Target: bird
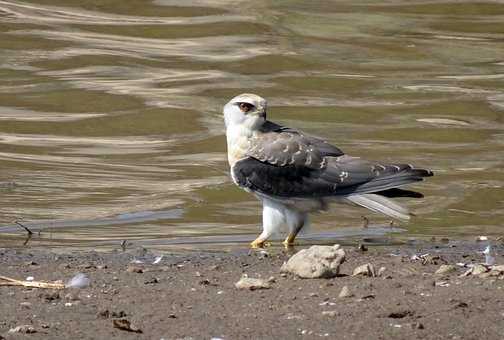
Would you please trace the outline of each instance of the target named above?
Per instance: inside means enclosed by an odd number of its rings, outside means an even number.
[[[363,159],[345,154],[341,149],[320,138],[305,133],[299,130],[277,124],[267,119],[267,100],[255,94],[243,93],[231,99],[222,109],[226,128],[227,154],[231,178],[235,184],[246,191],[254,194],[262,203],[262,233],[249,245],[253,248],[263,248],[271,235],[279,233],[286,225],[288,234],[283,243],[287,247],[293,246],[296,237],[301,230],[309,225],[309,214],[325,210],[334,202],[357,205],[402,221],[408,221],[411,215],[408,209],[390,199],[394,197],[424,197],[421,193],[400,188],[405,185],[419,181],[434,175],[431,170],[416,168],[409,164],[387,164]]]

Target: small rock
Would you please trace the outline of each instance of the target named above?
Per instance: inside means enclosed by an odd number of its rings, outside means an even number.
[[[331,278],[337,276],[339,273],[340,265],[345,261],[345,252],[338,244],[333,246],[313,246],[307,249],[303,249],[294,255],[285,263],[281,266],[281,272],[287,272],[292,273],[302,278]]]
[[[158,278],[154,277],[144,282],[144,284],[156,284],[160,282],[160,280]]]
[[[354,269],[352,276],[359,276],[359,275],[372,277],[376,277],[376,271],[373,265],[369,263],[368,264],[362,265]]]
[[[407,324],[409,325],[411,329],[417,329],[421,330],[425,328],[423,324],[419,322],[415,322]]]
[[[453,265],[448,265],[444,264],[440,266],[438,270],[436,270],[435,274],[437,275],[441,275],[453,272],[457,270],[457,266]]]
[[[471,271],[471,274],[476,276],[487,272],[488,270],[489,269],[485,266],[480,264],[475,264],[477,265],[474,265]]]
[[[116,318],[123,318],[127,316],[127,313],[121,310],[122,311],[116,312],[114,311],[110,313],[111,317]]]
[[[78,293],[70,292],[66,294],[65,293],[64,299],[70,301],[79,301],[80,299],[79,295]]]
[[[339,315],[339,312],[337,311],[322,311],[322,315],[325,316],[331,317],[335,317]]]
[[[382,267],[384,266],[380,267],[377,273],[377,276],[380,277],[385,273],[386,269],[386,267]]]
[[[113,320],[113,326],[116,328],[130,332],[143,333],[142,330],[132,325],[130,321],[126,319],[117,319]]]
[[[424,265],[432,264],[433,265],[437,265],[441,262],[442,263],[447,264],[447,262],[445,259],[438,255],[425,254],[425,255],[420,256],[421,262]]]
[[[144,269],[142,267],[133,265],[131,265],[127,267],[126,271],[132,273],[143,273],[144,271]]]
[[[106,269],[109,267],[106,265],[99,265],[95,267],[100,270]]]
[[[344,285],[341,291],[338,296],[340,298],[346,298],[354,296],[350,291],[348,287]]]
[[[98,316],[102,317],[103,318],[109,318],[110,316],[110,311],[108,310],[102,310],[98,312]]]
[[[14,328],[9,329],[8,333],[17,333],[32,334],[37,332],[35,329],[35,328],[30,325],[21,325]]]
[[[392,312],[387,315],[388,318],[399,319],[406,318],[404,317],[412,316],[415,314],[414,311],[408,310],[402,310],[398,311]]]
[[[492,276],[491,272],[484,272],[486,273],[482,273],[476,276],[479,276],[477,277],[484,279],[488,278]]]
[[[80,269],[96,269],[96,265],[92,263],[84,263],[80,265],[77,267]]]
[[[28,309],[30,308],[32,304],[30,302],[26,302],[25,300],[25,302],[21,302],[20,305],[22,307]]]
[[[504,265],[495,265],[491,267],[491,271],[494,272],[504,273]]]
[[[262,289],[267,289],[271,288],[270,282],[266,280],[257,278],[250,278],[243,276],[239,281],[235,283],[235,287],[238,289],[247,289],[251,290]]]
[[[44,299],[48,302],[49,302],[60,299],[60,295],[58,291],[50,291],[52,292],[48,292],[40,294],[39,297],[40,297]]]

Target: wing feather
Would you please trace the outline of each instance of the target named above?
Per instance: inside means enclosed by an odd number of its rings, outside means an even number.
[[[280,197],[316,197],[339,196],[379,192],[422,180],[424,177],[433,176],[431,171],[423,169],[416,169],[409,165],[403,164],[386,165],[381,163],[371,162],[348,156],[341,156],[337,157],[327,157],[327,164],[322,168],[315,169],[312,167],[301,164],[291,164],[284,166],[280,166],[251,157],[238,161],[233,168],[233,176],[239,185],[264,194]]]
[[[251,138],[246,158],[239,161],[233,166],[233,178],[237,184],[248,189],[269,195],[281,197],[311,197],[344,196],[355,194],[363,194],[384,191],[417,181],[421,181],[423,177],[433,176],[431,171],[423,169],[416,169],[407,164],[383,164],[345,155],[340,149],[321,139],[306,135],[298,131],[267,121],[262,127],[260,132]]]

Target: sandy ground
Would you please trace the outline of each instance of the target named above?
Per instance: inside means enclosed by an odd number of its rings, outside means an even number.
[[[482,278],[474,276],[460,277],[465,268],[443,275],[433,274],[444,263],[479,263],[485,258],[476,252],[485,246],[475,244],[432,244],[422,249],[408,246],[392,247],[375,247],[362,251],[354,247],[344,247],[347,255],[339,277],[328,279],[300,279],[290,274],[280,274],[280,266],[293,254],[274,247],[262,252],[244,250],[240,253],[165,254],[158,264],[151,264],[156,256],[143,250],[104,253],[84,252],[69,254],[54,254],[49,251],[0,249],[0,275],[21,279],[32,276],[37,280],[67,280],[77,273],[86,273],[92,282],[88,288],[55,290],[7,286],[0,286],[0,339],[212,339],[306,339],[327,338],[336,339],[504,339],[504,275]],[[258,278],[275,278],[271,288],[263,290],[237,290],[234,285],[243,274]],[[354,268],[367,263],[387,268],[380,277],[350,276]],[[504,248],[494,245],[497,263],[504,264]],[[30,324],[32,333],[8,332],[14,327]],[[345,285],[353,296],[343,298],[337,297]],[[412,260],[412,254],[431,254],[423,260]],[[116,328],[129,322],[135,332]],[[136,259],[145,262],[140,264],[131,263]]]

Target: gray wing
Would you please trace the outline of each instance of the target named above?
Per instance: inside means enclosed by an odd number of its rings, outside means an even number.
[[[322,140],[314,137],[310,137],[296,131],[282,127],[272,123],[270,130],[265,131],[252,139],[247,158],[239,161],[233,166],[233,176],[239,185],[264,194],[281,197],[314,197],[335,196],[377,192],[390,189],[410,183],[422,180],[423,177],[432,176],[432,172],[424,169],[415,169],[411,165],[401,164],[383,164],[345,155],[341,150]]]
[[[262,133],[250,139],[250,145],[247,155],[263,162],[278,166],[286,166],[290,165],[303,166],[313,169],[322,169],[326,164],[326,157],[331,156],[340,156],[344,154],[341,150],[325,141],[315,137],[307,135],[293,129],[286,128],[268,121],[264,124]]]

